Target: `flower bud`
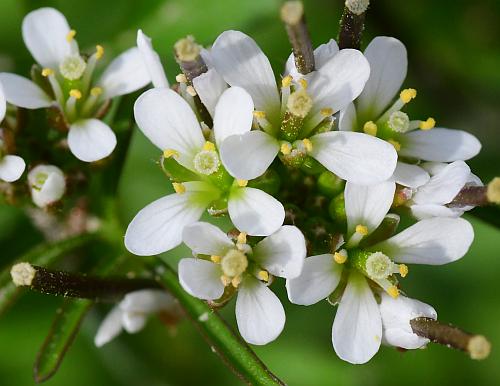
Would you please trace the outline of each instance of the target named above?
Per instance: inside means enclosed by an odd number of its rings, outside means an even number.
[[[57,201],[59,201],[64,194],[66,189],[66,184],[64,174],[58,167],[50,165],[38,165],[28,173],[28,181],[31,189],[31,193],[33,201],[37,206],[43,208]]]

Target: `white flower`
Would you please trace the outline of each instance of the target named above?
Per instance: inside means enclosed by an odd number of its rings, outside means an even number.
[[[51,165],[38,165],[28,173],[28,182],[30,186],[31,194],[33,202],[38,206],[42,208],[60,200],[65,193],[66,185],[64,174],[58,167]]]
[[[104,52],[102,46],[96,46],[96,52],[86,59],[81,56],[75,38],[76,31],[71,30],[65,17],[58,11],[52,8],[42,8],[31,12],[24,18],[22,28],[24,42],[34,58],[43,68],[42,75],[46,77],[50,86],[49,94],[29,79],[11,73],[0,73],[0,79],[3,84],[7,102],[17,106],[29,109],[45,108],[56,105],[63,114],[69,128],[68,143],[71,152],[82,161],[91,162],[107,157],[116,146],[116,138],[114,132],[101,120],[95,119],[109,99],[135,91],[150,82],[150,77],[143,63],[138,48],[133,48],[126,51],[115,59],[111,63],[98,79],[95,79],[95,69]]]
[[[421,337],[414,333],[410,325],[410,320],[420,317],[430,318],[436,320],[437,314],[433,307],[420,301],[403,296],[394,298],[382,292],[379,308],[382,320],[383,336],[383,343],[389,345],[406,349],[417,349],[429,343],[429,339]]]
[[[163,312],[167,314],[171,317],[176,318],[180,316],[180,309],[178,304],[175,299],[169,293],[159,290],[150,290],[146,289],[128,293],[119,304],[112,309],[101,324],[95,337],[94,342],[97,347],[100,347],[107,343],[120,334],[123,329],[132,334],[140,331],[145,325],[149,315]]]
[[[384,291],[396,299],[399,294],[395,274],[400,274],[403,278],[408,272],[407,264],[420,264],[437,265],[449,263],[462,257],[467,251],[473,239],[473,229],[467,221],[459,218],[435,218],[422,220],[384,241],[370,245],[368,236],[379,227],[392,203],[395,186],[393,182],[388,181],[377,185],[366,187],[347,183],[345,190],[345,207],[347,219],[347,241],[336,253],[313,256],[306,258],[302,273],[298,278],[287,280],[288,296],[291,302],[303,305],[313,304],[329,296],[343,280],[345,285],[332,330],[332,340],[335,351],[343,359],[352,363],[365,363],[378,351],[382,338],[382,319],[373,290],[377,293]]]
[[[482,186],[482,182],[478,177],[471,173],[469,166],[464,161],[456,161],[450,164],[442,163],[425,163],[421,165],[432,176],[429,181],[415,190],[410,199],[404,204],[410,207],[412,213],[416,218],[421,219],[431,217],[460,217],[464,212],[473,208],[472,206],[460,207],[447,207],[446,205],[450,203],[465,186],[473,185]]]
[[[23,173],[25,169],[26,165],[24,160],[20,157],[16,155],[12,155],[7,153],[6,145],[0,136],[0,180],[7,182],[13,182],[19,179]]]
[[[251,235],[265,236],[274,232],[283,224],[285,213],[282,204],[270,195],[260,190],[246,186],[247,181],[235,180],[221,165],[217,148],[226,137],[248,130],[252,123],[253,104],[249,95],[241,88],[235,87],[226,90],[220,98],[216,108],[213,131],[215,144],[205,140],[200,126],[193,111],[186,101],[172,90],[156,88],[146,91],[136,102],[134,109],[137,124],[150,141],[163,151],[168,161],[174,163],[176,168],[185,168],[189,175],[185,182],[174,183],[177,194],[168,195],[152,203],[140,211],[129,225],[125,237],[125,244],[128,250],[137,255],[152,255],[170,250],[181,243],[183,226],[197,221],[205,210],[216,211],[227,210],[234,225],[239,229]],[[254,162],[253,157],[248,163]]]
[[[396,165],[397,156],[393,148],[379,139],[357,133],[331,131],[332,115],[345,107],[360,94],[370,73],[368,62],[358,50],[346,49],[339,52],[332,44],[316,51],[320,67],[294,84],[291,75],[283,77],[280,97],[274,75],[268,59],[252,39],[239,31],[225,31],[216,40],[212,49],[212,59],[216,70],[229,85],[242,87],[250,94],[257,110],[255,116],[261,130],[248,131],[227,138],[221,146],[222,161],[230,173],[238,178],[251,179],[263,174],[280,151],[285,157],[290,155],[300,157],[308,155],[316,159],[332,172],[344,179],[361,184],[369,184],[385,180],[391,176]],[[322,64],[323,51],[336,53]],[[251,154],[255,162],[246,162]]]
[[[341,131],[363,131],[367,133],[384,139],[391,143],[397,149],[400,159],[394,177],[396,182],[402,185],[415,188],[425,183],[429,177],[424,169],[406,162],[417,160],[444,162],[450,162],[458,160],[467,160],[477,155],[480,150],[481,145],[475,136],[463,131],[440,128],[434,128],[435,122],[431,117],[424,121],[410,120],[407,114],[401,111],[405,104],[416,96],[416,89],[406,89],[401,92],[397,100],[391,105],[401,87],[407,72],[407,54],[405,46],[398,40],[394,38],[380,36],[373,39],[366,49],[364,53],[370,64],[371,71],[370,76],[362,92],[354,103],[349,104],[340,114],[339,125]]]
[[[285,313],[280,301],[268,287],[272,275],[292,279],[300,274],[306,254],[305,239],[299,229],[293,226],[283,226],[274,233],[253,246],[248,245],[245,234],[241,233],[236,244],[218,228],[210,224],[200,222],[184,227],[183,240],[196,254],[203,255],[196,258],[183,258],[179,264],[179,280],[184,289],[191,295],[201,299],[210,300],[220,299],[227,286],[237,289],[236,316],[238,327],[242,336],[247,342],[258,345],[263,345],[277,338],[285,325]]]

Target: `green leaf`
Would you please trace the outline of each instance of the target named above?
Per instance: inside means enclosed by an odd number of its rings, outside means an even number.
[[[11,279],[10,270],[13,265],[19,262],[27,262],[41,266],[50,266],[68,253],[96,239],[96,235],[92,234],[84,234],[60,241],[38,245],[9,265],[0,273],[0,317],[13,304],[22,291],[22,289],[15,286]]]
[[[57,371],[63,359],[65,354],[72,343],[79,329],[81,322],[93,303],[92,301],[81,299],[66,299],[57,311],[57,315],[50,328],[49,333],[44,342],[38,354],[34,368],[34,377],[36,382],[39,383],[46,381]]]

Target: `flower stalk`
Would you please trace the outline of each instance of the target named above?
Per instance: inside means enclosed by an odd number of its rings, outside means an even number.
[[[301,74],[305,75],[313,71],[315,67],[313,48],[308,29],[305,20],[303,5],[301,1],[286,1],[281,8],[281,18],[284,23],[293,51],[296,68]]]
[[[369,4],[369,0],[346,0],[344,10],[340,22],[340,28],[338,38],[338,44],[340,49],[349,48],[360,49],[362,34],[364,30],[364,26],[365,14]]]
[[[420,336],[428,339],[434,343],[440,344],[463,351],[469,354],[471,359],[482,360],[489,356],[491,349],[491,343],[482,335],[468,333],[450,324],[444,324],[434,319],[421,317],[410,320],[410,325],[414,333]]]

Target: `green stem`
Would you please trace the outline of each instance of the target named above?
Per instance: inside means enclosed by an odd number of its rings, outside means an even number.
[[[177,298],[181,306],[187,315],[208,343],[230,369],[241,379],[248,384],[253,385],[284,385],[284,382],[275,376],[256,355],[252,350],[230,327],[219,315],[216,311],[212,310],[206,303],[187,294],[180,285],[176,273],[169,267],[163,264],[155,269],[158,274],[157,278],[164,287]]]

